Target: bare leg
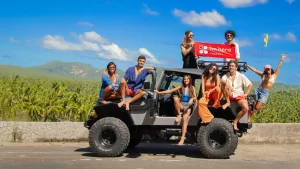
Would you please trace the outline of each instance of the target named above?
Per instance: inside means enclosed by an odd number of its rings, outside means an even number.
[[[177,113],[177,117],[175,121],[178,123],[181,119],[181,112],[182,106],[178,97],[174,97],[174,105]]]
[[[107,86],[103,91],[103,95],[100,101],[100,103],[105,104],[109,103],[104,99],[108,97],[109,97],[113,89],[114,88],[110,85],[111,86]]]
[[[143,97],[146,93],[147,92],[141,90],[139,91],[138,92],[133,98],[129,100],[125,103],[126,105],[126,110],[129,110],[129,107],[130,103],[131,103]]]
[[[225,98],[227,102],[221,107],[225,110],[228,106],[230,106],[230,101],[229,96],[231,96],[232,95],[229,84],[228,85],[228,81],[225,86],[222,86],[222,91]]]
[[[247,100],[243,99],[241,100],[239,100],[238,103],[242,108],[242,109],[237,115],[233,123],[234,130],[238,130],[237,125],[238,121],[247,113],[249,108],[248,105]]]
[[[259,114],[261,112],[263,105],[263,103],[258,101],[257,101],[255,105],[255,109]]]
[[[185,136],[187,131],[187,126],[188,120],[191,110],[190,108],[188,109],[184,112],[183,118],[182,131],[182,136],[178,144],[176,145],[183,145],[185,140]]]
[[[258,113],[262,113],[261,112],[263,106],[263,103],[258,101],[257,100],[254,104],[254,108]],[[254,114],[254,110],[248,117],[248,122],[251,122],[251,120]]]
[[[120,81],[120,84],[119,89],[121,94],[122,100],[119,104],[118,102],[118,107],[122,107],[122,106],[125,102],[125,92],[126,82],[124,78],[123,77]]]
[[[217,87],[215,91],[211,94],[212,96],[212,100],[214,100],[214,104],[212,106],[213,108],[217,108],[220,107],[220,99],[222,95],[221,88],[219,87]]]

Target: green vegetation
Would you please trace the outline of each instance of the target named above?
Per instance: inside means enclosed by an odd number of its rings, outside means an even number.
[[[48,73],[44,71],[37,71],[32,69],[10,66],[0,65],[1,72],[0,73],[0,120],[9,121],[7,120],[20,121],[85,121],[89,115],[93,113],[93,108],[98,98],[99,89],[101,84],[99,71],[97,80],[92,78],[88,79],[75,78],[66,74]],[[300,102],[300,86],[290,86],[282,84],[276,84],[270,94],[269,100],[263,109],[263,113],[257,114],[256,112],[252,122],[265,123],[300,123],[300,106],[298,105]],[[253,92],[259,83],[255,83],[252,90]],[[199,91],[199,81],[196,84],[196,90]]]
[[[74,80],[70,79],[64,80],[52,78],[48,79],[47,78],[33,77],[5,76],[0,76],[0,120],[33,121],[84,121],[93,111],[93,107],[95,104],[99,90],[99,83],[94,80]]]

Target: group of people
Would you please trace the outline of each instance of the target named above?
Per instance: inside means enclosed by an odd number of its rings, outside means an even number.
[[[226,62],[230,71],[221,77],[218,75],[218,65],[215,63],[211,63],[204,71],[201,78],[201,83],[202,97],[198,101],[198,113],[203,123],[209,123],[214,117],[209,110],[207,106],[210,101],[213,101],[212,108],[217,108],[221,107],[225,110],[230,105],[230,101],[236,101],[242,108],[233,122],[233,126],[234,130],[238,130],[237,123],[248,111],[247,95],[251,92],[252,84],[250,80],[243,74],[237,71],[239,67],[237,63],[240,59],[239,45],[233,41],[236,35],[234,31],[229,30],[225,32],[225,36],[226,42],[223,44],[235,45],[236,53],[236,59],[232,59],[224,58],[225,64]],[[121,98],[121,102],[117,104],[120,108],[125,104],[127,110],[129,110],[129,104],[143,97],[147,93],[141,89],[141,88],[150,70],[156,70],[156,67],[144,67],[146,57],[142,55],[137,60],[138,64],[127,69],[124,77],[120,77],[116,72],[117,68],[115,63],[111,62],[107,65],[107,68],[102,76],[102,85],[100,90],[98,102],[103,104],[107,104],[109,99],[117,98]],[[182,84],[172,89],[164,91],[159,91],[155,90],[154,92],[158,94],[165,94],[177,91],[181,93],[180,97],[174,97],[174,106],[177,113],[176,122],[180,122],[183,117],[182,128],[182,137],[178,144],[179,145],[183,145],[187,127],[187,121],[190,115],[192,107],[197,100],[196,91],[194,85],[194,80],[191,75],[184,75],[183,77]],[[263,105],[267,102],[270,91],[278,75],[282,63],[286,56],[285,54],[282,54],[280,61],[275,71],[272,69],[271,65],[265,65],[263,72],[256,69],[251,66],[247,65],[250,70],[251,70],[261,77],[262,81],[258,88],[256,90],[256,101],[254,107],[256,111],[260,112]],[[182,55],[183,64],[183,68],[197,68],[197,58],[194,53],[194,47],[193,32],[189,30],[185,32],[184,39],[180,46]],[[223,96],[227,100],[225,104],[221,106],[220,101]],[[125,102],[125,96],[129,96],[132,97]],[[248,119],[249,121],[253,115],[251,113]],[[248,87],[246,91],[244,91],[244,87]],[[181,111],[184,114],[181,116]]]
[[[203,123],[207,123],[211,121],[214,117],[207,108],[207,104],[212,100],[214,102],[212,106],[214,108],[220,107],[220,100],[222,96],[226,99],[226,103],[221,108],[226,109],[230,105],[230,101],[236,101],[243,108],[237,115],[233,123],[234,130],[238,130],[237,125],[238,122],[248,111],[247,95],[251,92],[252,84],[251,82],[245,75],[238,72],[238,66],[237,62],[240,61],[240,57],[239,46],[234,40],[236,36],[235,32],[231,30],[225,31],[225,36],[226,42],[223,44],[234,45],[236,54],[236,59],[224,58],[224,62],[228,64],[229,72],[220,78],[218,74],[218,68],[217,64],[213,63],[208,66],[204,71],[202,75],[201,82],[202,98],[198,102],[198,112],[201,119]],[[285,54],[282,54],[280,61],[275,71],[272,69],[271,65],[265,65],[263,72],[256,69],[251,66],[247,65],[247,67],[261,77],[262,81],[258,88],[255,90],[256,96],[254,108],[257,112],[261,112],[262,107],[267,102],[270,91],[275,81],[278,76],[281,66],[286,56]],[[181,49],[183,64],[183,68],[197,68],[197,62],[196,64],[197,57],[194,52],[194,36],[193,31],[189,30],[185,32],[183,41],[181,45],[180,44]],[[249,115],[248,121],[250,121],[253,115],[253,113]],[[244,87],[247,87],[247,91],[244,91]]]

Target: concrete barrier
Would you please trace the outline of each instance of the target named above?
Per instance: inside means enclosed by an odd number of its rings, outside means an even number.
[[[38,142],[83,142],[87,141],[88,135],[88,130],[83,127],[83,122],[8,122],[0,121],[0,143],[9,142],[19,142],[23,143]],[[300,123],[254,123],[252,129],[248,130],[248,133],[239,139],[239,143],[246,144],[280,144],[284,143],[289,144],[300,144]]]

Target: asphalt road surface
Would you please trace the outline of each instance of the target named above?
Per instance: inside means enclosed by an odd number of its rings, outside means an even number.
[[[196,147],[191,145],[179,146],[167,144],[150,144],[142,143],[134,149],[126,151],[121,157],[109,158],[104,158],[96,157],[90,150],[88,143],[42,143],[30,144],[10,143],[0,145],[0,168],[3,169],[91,169],[95,168],[100,169],[153,169],[157,168],[170,169],[230,169],[298,169],[300,168],[300,144],[286,145],[246,145],[240,144],[235,153],[228,159],[219,160],[205,159],[199,152]]]

